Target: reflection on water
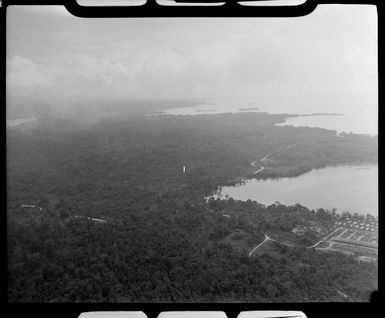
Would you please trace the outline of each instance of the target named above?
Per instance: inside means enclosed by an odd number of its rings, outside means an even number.
[[[320,208],[329,209],[337,208],[337,212],[347,211],[353,213],[369,213],[378,217],[378,165],[346,165],[344,166],[336,166],[313,170],[300,176],[292,178],[284,178],[261,180],[254,179],[246,181],[244,184],[233,187],[222,187],[220,194],[215,195],[223,198],[227,196],[237,200],[254,200],[264,204],[271,204],[277,201],[283,204],[292,205],[298,203],[312,209]]]

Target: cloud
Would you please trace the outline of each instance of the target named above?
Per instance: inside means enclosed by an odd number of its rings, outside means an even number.
[[[12,60],[8,61],[7,66],[8,71],[7,82],[11,87],[20,88],[22,93],[24,89],[28,89],[32,87],[46,86],[49,85],[52,79],[53,71],[52,67],[48,67],[34,63],[28,59],[20,56],[15,56]]]
[[[353,94],[361,92],[375,92],[377,88],[377,60],[375,8],[364,6],[322,6],[309,16],[289,19],[211,19],[207,18],[191,19],[78,19],[69,15],[55,16],[23,8],[10,10],[7,32],[7,95],[13,100],[20,98],[62,109],[69,109],[81,103],[90,105],[97,100],[113,100],[159,98],[249,96],[287,94]]]
[[[180,95],[199,94],[199,87],[214,86],[221,78],[221,66],[206,54],[199,54],[185,58],[184,54],[170,49],[152,49],[138,51],[124,60],[117,62],[113,62],[106,58],[98,58],[88,55],[82,55],[74,56],[64,62],[55,65],[35,62],[25,57],[15,56],[7,60],[7,87],[10,94],[19,94],[32,97],[37,96],[44,97],[47,102],[60,105],[79,101],[94,100],[103,96],[124,98],[156,96],[167,97]]]
[[[92,99],[106,93],[110,94],[117,93],[121,95],[125,92],[129,92],[129,84],[135,73],[121,63],[112,63],[105,59],[99,59],[91,57],[76,57],[59,66],[55,65],[36,63],[24,57],[16,56],[7,61],[7,87],[9,92],[15,94],[20,94],[26,96],[41,96],[51,103],[61,104],[66,101],[69,102],[74,102],[78,99]]]

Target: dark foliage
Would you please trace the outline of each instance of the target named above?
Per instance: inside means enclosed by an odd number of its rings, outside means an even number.
[[[261,242],[266,231],[279,239],[294,239],[288,232],[296,223],[314,220],[326,225],[333,221],[334,215],[322,211],[314,212],[300,206],[288,207],[281,205],[263,206],[255,202],[240,202],[229,200],[205,202],[203,198],[216,190],[219,185],[234,183],[254,172],[250,162],[270,152],[276,153],[269,163],[270,169],[261,177],[299,174],[313,168],[336,163],[377,161],[377,138],[354,135],[339,138],[331,131],[307,128],[278,127],[273,124],[282,121],[285,115],[250,114],[186,117],[157,117],[131,121],[106,121],[76,130],[57,133],[51,126],[22,131],[11,129],[7,134],[8,152],[7,176],[8,188],[7,214],[8,218],[9,302],[63,302],[72,301],[143,302],[316,301],[346,301],[338,291],[348,294],[352,300],[368,301],[372,290],[377,288],[377,267],[373,264],[358,263],[350,257],[335,253],[322,253],[303,247],[316,239],[311,236],[296,240],[296,249],[280,247],[273,253],[251,258],[225,241],[237,230],[244,231],[234,236],[235,241],[242,241],[244,235],[251,245]],[[104,219],[105,223],[74,217],[83,216]],[[37,208],[24,208],[22,204],[35,205]],[[289,143],[296,146],[283,151]],[[223,217],[222,213],[231,214],[230,218]],[[187,172],[181,172],[184,164]]]

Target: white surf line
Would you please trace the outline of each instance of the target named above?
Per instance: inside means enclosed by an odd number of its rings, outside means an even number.
[[[341,228],[338,228],[328,235],[313,245],[309,247],[306,248],[312,248],[316,247],[316,246],[330,237],[337,231],[341,229],[344,229],[340,227]]]
[[[254,251],[262,245],[269,240],[271,239],[265,234],[265,238],[264,241],[263,241],[259,244],[249,253],[249,258],[254,252]]]

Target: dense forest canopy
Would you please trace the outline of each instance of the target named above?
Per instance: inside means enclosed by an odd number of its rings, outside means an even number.
[[[204,200],[222,185],[234,183],[253,176],[252,161],[274,151],[275,155],[259,178],[298,175],[314,168],[343,163],[377,162],[378,138],[353,134],[337,137],[336,132],[318,128],[275,126],[291,114],[273,115],[265,113],[242,113],[236,114],[186,116],[154,116],[104,120],[88,125],[68,120],[42,119],[7,130],[7,196],[9,275],[9,300],[13,302],[107,301],[112,302],[214,302],[329,301],[347,301],[368,301],[371,292],[377,288],[377,265],[372,263],[358,263],[350,256],[339,253],[327,253],[305,248],[318,239],[310,234],[298,238],[289,232],[298,223],[315,222],[326,227],[335,221],[336,215],[322,210],[313,211],[301,206],[272,205],[267,207],[253,201]],[[295,249],[275,244],[269,244],[269,252],[250,258],[242,248],[251,248],[262,241],[266,232],[278,239],[294,241]],[[107,222],[94,221],[87,218],[93,218]]]

